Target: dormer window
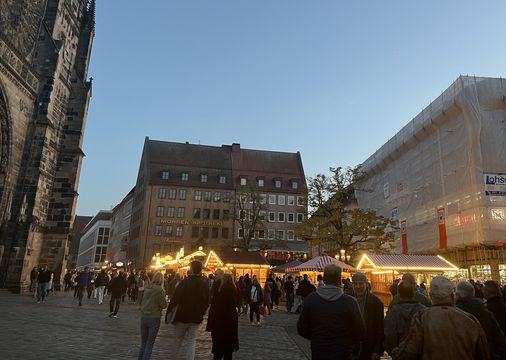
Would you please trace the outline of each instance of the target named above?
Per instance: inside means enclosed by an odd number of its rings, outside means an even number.
[[[189,177],[189,173],[185,172],[181,173],[181,180],[184,181],[188,181]]]
[[[162,171],[162,179],[164,180],[168,180],[170,175],[169,171]]]
[[[298,180],[294,179],[292,179],[291,182],[291,188],[295,190],[297,190],[299,188],[299,184]]]
[[[275,178],[274,181],[274,187],[279,189],[280,188],[282,187],[282,179],[280,178]]]
[[[201,179],[201,183],[207,183],[208,179],[208,175],[206,174],[202,174],[200,175]]]

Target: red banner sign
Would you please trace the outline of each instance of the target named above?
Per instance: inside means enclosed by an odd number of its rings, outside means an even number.
[[[408,253],[407,234],[407,229],[406,220],[402,220],[400,223],[401,231],[402,249],[402,253],[404,254],[406,254]]]
[[[440,207],[437,211],[438,215],[438,219],[439,237],[439,248],[442,249],[446,249],[447,247],[447,235],[446,231],[445,214],[445,209]]]

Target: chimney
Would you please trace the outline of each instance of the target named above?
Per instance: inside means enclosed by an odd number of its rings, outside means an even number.
[[[240,144],[238,143],[233,143],[232,146],[232,152],[239,152],[240,150]]]

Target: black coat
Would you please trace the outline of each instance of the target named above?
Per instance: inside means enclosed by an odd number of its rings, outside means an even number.
[[[118,276],[114,278],[109,282],[108,287],[111,293],[113,298],[118,298],[122,296],[126,293],[127,287],[127,281],[125,277],[123,276]]]
[[[486,305],[488,310],[492,312],[494,315],[496,319],[504,334],[506,335],[506,305],[503,301],[501,297],[497,296],[488,300]]]
[[[251,291],[254,286],[256,286],[257,290],[257,298],[259,303],[262,304],[263,302],[263,292],[261,287],[258,283],[258,285],[252,285],[247,288],[247,293],[246,291],[247,297],[248,304],[249,303],[251,303]]]
[[[315,291],[316,291],[316,287],[309,282],[309,280],[302,280],[301,282],[300,280],[299,286],[296,292],[296,294],[304,298],[311,293]]]
[[[109,278],[107,274],[105,273],[100,272],[97,276],[95,282],[95,286],[107,286],[109,282]]]
[[[384,349],[383,345],[384,335],[384,305],[378,297],[368,292],[365,304],[364,315],[364,320],[366,327],[367,340],[362,345],[360,356],[356,359],[365,360],[370,360],[373,352],[381,356],[383,355]]]
[[[203,321],[203,317],[209,305],[209,289],[207,284],[203,277],[198,275],[191,275],[184,279],[177,287],[167,309],[167,313],[171,312],[174,307],[178,306],[174,319],[174,322],[188,323],[194,323],[199,324]]]
[[[37,278],[37,281],[41,283],[45,283],[50,282],[51,278],[51,272],[46,270],[47,271],[40,271]]]
[[[206,330],[211,332],[213,344],[212,349],[213,353],[219,353],[236,351],[239,347],[238,328],[238,314],[237,310],[238,302],[237,289],[233,286],[223,286],[220,290],[218,281],[217,287],[213,285],[213,295],[207,323]]]

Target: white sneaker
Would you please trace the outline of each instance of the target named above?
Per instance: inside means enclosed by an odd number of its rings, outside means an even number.
[[[261,326],[261,322],[259,322],[258,321],[257,326]]]
[[[253,322],[251,322],[250,325],[253,326],[256,324]]]

